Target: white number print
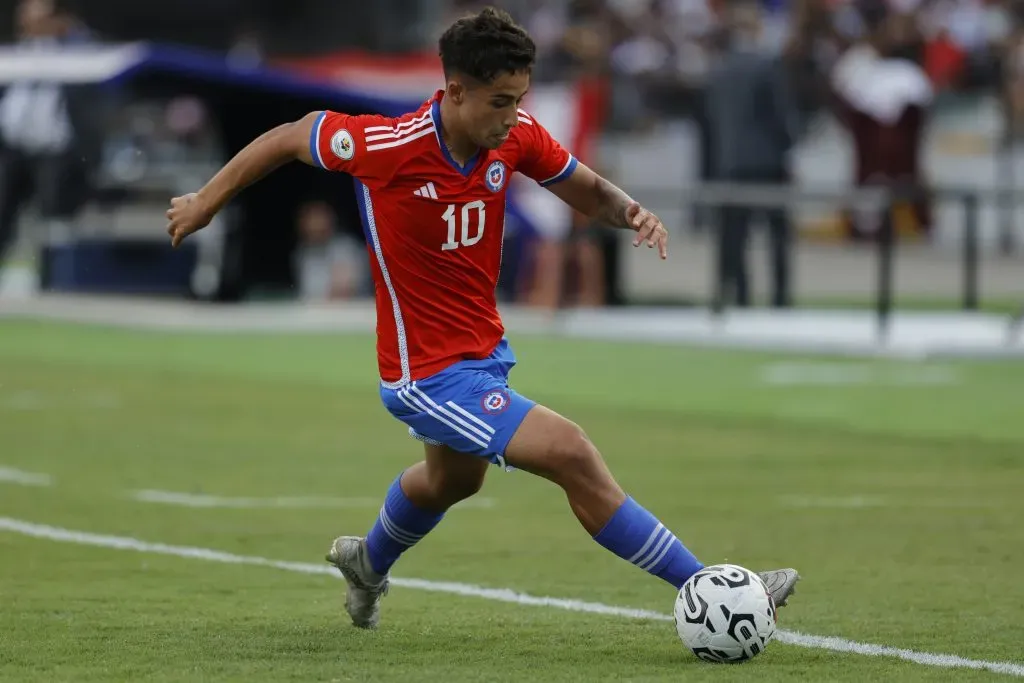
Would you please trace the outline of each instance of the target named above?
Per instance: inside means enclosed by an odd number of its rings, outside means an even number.
[[[483,238],[485,226],[485,203],[480,199],[461,206],[461,230],[457,230],[456,205],[450,204],[442,218],[447,224],[447,240],[442,246],[442,251],[454,250],[461,246],[468,247],[475,245]],[[470,234],[473,230],[473,211],[476,211],[475,222],[475,234]],[[461,232],[460,239],[456,240],[456,232]]]

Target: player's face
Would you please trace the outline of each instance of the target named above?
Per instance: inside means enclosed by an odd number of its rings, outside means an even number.
[[[504,73],[488,84],[478,84],[473,87],[467,88],[460,109],[463,128],[476,145],[487,149],[496,149],[507,139],[512,128],[518,125],[518,108],[529,87],[530,77],[529,72]]]

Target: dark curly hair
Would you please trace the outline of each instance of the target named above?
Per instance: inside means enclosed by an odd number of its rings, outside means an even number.
[[[489,83],[504,73],[514,73],[531,70],[535,60],[536,46],[524,28],[516,24],[506,11],[488,7],[478,13],[457,20],[444,32],[439,41],[439,52],[446,78],[456,73],[463,74],[483,83]]]

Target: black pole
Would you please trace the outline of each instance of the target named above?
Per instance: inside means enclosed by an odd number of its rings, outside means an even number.
[[[963,252],[963,306],[965,310],[975,311],[978,307],[979,275],[979,248],[978,221],[979,203],[977,195],[973,192],[969,192],[962,197],[965,225]]]
[[[884,211],[881,222],[878,243],[879,254],[878,259],[878,275],[876,308],[877,320],[877,328],[879,341],[884,343],[888,335],[892,305],[893,292],[894,250],[894,231],[893,218],[895,206],[895,202],[891,194],[884,203]]]
[[[1015,250],[1014,222],[1016,207],[1015,173],[1016,169],[1013,140],[1011,135],[1005,134],[1000,141],[996,153],[997,179],[999,177],[997,203],[999,219],[999,250],[1004,255],[1011,255]]]

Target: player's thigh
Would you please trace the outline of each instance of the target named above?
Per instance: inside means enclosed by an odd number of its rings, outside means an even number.
[[[528,413],[513,436],[505,450],[505,457],[507,465],[542,476],[562,484],[573,482],[585,484],[604,485],[612,481],[612,477],[599,452],[580,426],[547,407],[537,404]]]
[[[448,446],[425,442],[425,460],[428,476],[432,485],[439,490],[456,491],[467,497],[479,491],[485,478],[490,462],[486,459],[458,451]]]

